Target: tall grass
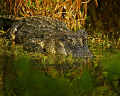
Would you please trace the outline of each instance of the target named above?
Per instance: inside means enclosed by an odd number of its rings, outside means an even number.
[[[83,1],[79,0],[14,0],[16,1],[12,0],[3,0],[3,2],[1,4],[1,8],[3,15],[15,15],[16,18],[17,16],[17,18],[22,16],[23,17],[35,16],[36,15],[52,17],[57,19],[61,21],[64,21],[68,26],[70,28],[75,31],[80,28],[84,27],[85,22],[87,14],[87,3],[90,1],[82,0]]]

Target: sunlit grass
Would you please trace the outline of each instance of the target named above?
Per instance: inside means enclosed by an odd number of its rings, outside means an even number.
[[[1,5],[0,9],[1,7],[1,13],[4,15],[9,14],[16,18],[22,17],[37,16],[35,15],[44,16],[55,18],[66,23],[71,30],[77,31],[77,30],[82,28],[83,27],[84,27],[85,22],[87,15],[87,3],[89,3],[89,1],[83,2],[85,1],[75,0],[19,0],[13,1],[15,0],[9,0],[11,1],[5,0],[7,1],[2,1]]]

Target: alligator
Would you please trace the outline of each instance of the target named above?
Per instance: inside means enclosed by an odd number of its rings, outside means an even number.
[[[13,24],[9,30],[6,35],[7,39],[10,39],[10,41],[14,41],[16,45],[17,44],[23,44],[23,49],[27,51],[34,52],[39,52],[43,53],[57,54],[68,55],[66,56],[71,55],[74,57],[92,57],[92,55],[87,45],[87,32],[84,30],[83,29],[79,30],[76,32],[71,31],[64,22],[60,21],[57,20],[50,17],[46,17],[42,16],[38,17],[39,16],[34,16],[30,17],[26,17],[21,19]]]

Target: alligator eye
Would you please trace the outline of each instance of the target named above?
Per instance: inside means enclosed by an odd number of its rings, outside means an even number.
[[[74,38],[71,38],[68,40],[70,44],[76,44],[77,42],[78,41]]]
[[[74,40],[70,39],[68,40],[72,41]]]
[[[76,39],[74,38],[70,38],[69,41],[74,42],[76,42]]]
[[[84,41],[87,41],[87,39],[84,39]]]

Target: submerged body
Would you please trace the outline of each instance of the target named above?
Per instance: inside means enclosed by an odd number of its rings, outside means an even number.
[[[23,44],[23,49],[29,51],[34,51],[32,52],[39,51],[42,53],[51,53],[58,54],[71,55],[74,57],[92,57],[92,54],[91,54],[87,45],[87,32],[83,30],[79,30],[76,32],[75,33],[70,30],[66,25],[66,24],[62,22],[52,18],[48,17],[26,17],[28,18],[24,18],[17,22],[13,24],[9,31],[7,32],[7,36],[10,40],[15,41],[15,43],[19,44]]]

